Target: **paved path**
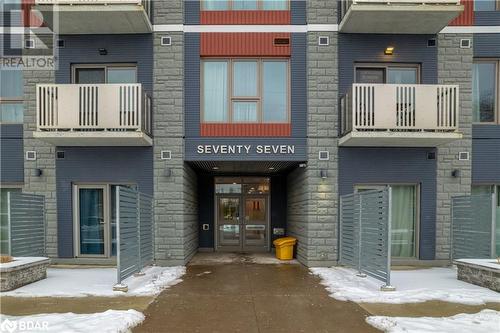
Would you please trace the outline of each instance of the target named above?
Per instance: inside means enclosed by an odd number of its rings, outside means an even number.
[[[328,296],[323,286],[319,285],[319,279],[309,273],[306,268],[298,264],[256,264],[242,260],[237,262],[221,264],[216,262],[208,264],[202,262],[194,265],[189,265],[182,283],[174,286],[162,293],[145,311],[146,319],[141,325],[135,328],[133,332],[291,332],[309,332],[313,333],[326,332],[379,332],[364,322],[368,313],[355,303],[338,301]]]

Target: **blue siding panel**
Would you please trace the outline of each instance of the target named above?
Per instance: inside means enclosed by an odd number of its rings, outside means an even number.
[[[307,35],[303,33],[292,33],[291,40],[292,49],[290,62],[291,72],[291,111],[292,133],[292,137],[306,137],[307,133],[307,51]]]
[[[474,25],[479,26],[499,26],[500,24],[500,11],[476,11],[474,14]],[[478,1],[482,1],[480,0],[475,0]]]
[[[474,52],[474,57],[500,57],[500,34],[474,34],[473,42]]]
[[[58,147],[58,151],[65,151],[65,159],[56,159],[57,199],[58,231],[58,257],[73,257],[73,240],[72,183],[94,183],[137,184],[139,191],[152,195],[153,191],[153,151],[151,147],[67,147]]]
[[[190,25],[196,25],[200,24],[200,1],[184,1],[184,20],[185,24]]]
[[[0,124],[0,183],[24,183],[24,159],[23,136],[23,124],[14,124],[10,125],[6,124]]]
[[[363,63],[386,62],[393,62],[419,64],[421,65],[421,82],[424,84],[437,84],[437,47],[427,47],[427,41],[437,37],[433,35],[394,35],[352,34],[339,34],[339,91],[342,96],[354,81],[354,64],[357,62]],[[384,51],[387,46],[395,46],[394,55],[390,56],[384,55]]]
[[[500,184],[500,138],[490,139],[473,139],[472,144],[472,184]]]
[[[184,36],[184,83],[185,87],[184,91],[185,115],[185,137],[200,137],[200,33],[186,33]]]
[[[410,183],[420,185],[420,260],[431,260],[435,258],[435,243],[436,201],[436,160],[427,160],[427,153],[435,151],[433,149],[415,148],[341,148],[339,150],[339,191],[340,195],[352,193],[356,184],[364,184]]]
[[[138,72],[138,82],[144,85],[147,91],[152,92],[153,60],[153,42],[151,34],[136,34],[134,35],[66,35],[61,37],[65,42],[65,48],[59,49],[59,69],[55,75],[56,83],[71,83],[71,64],[137,63]],[[109,54],[103,56],[99,55],[98,48],[105,48]]]
[[[500,139],[500,125],[490,125],[483,124],[479,125],[473,125],[473,139]]]
[[[307,13],[306,6],[306,1],[290,1],[291,20],[291,24],[294,25],[301,25],[306,24],[306,17]]]

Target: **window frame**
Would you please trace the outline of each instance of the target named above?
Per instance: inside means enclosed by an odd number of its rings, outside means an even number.
[[[495,0],[495,9],[493,10],[478,10],[475,5],[477,0],[475,0],[473,8],[474,12],[487,12],[500,11],[500,0]]]
[[[356,72],[358,68],[379,69],[384,69],[384,83],[382,84],[387,84],[388,74],[388,69],[396,67],[403,68],[415,68],[417,72],[417,84],[422,84],[421,64],[417,63],[400,63],[384,62],[376,63],[378,62],[371,63],[367,63],[362,62],[354,64],[353,82],[356,83]]]
[[[227,9],[215,10],[207,9],[205,6],[206,1],[205,0],[201,0],[200,3],[200,10],[203,11],[211,12],[220,11],[253,11],[257,10],[262,11],[288,11],[291,9],[290,2],[292,0],[287,0],[286,2],[287,6],[286,9],[264,9],[263,4],[264,6],[264,1],[262,0],[255,0],[257,3],[257,8],[255,9],[233,9],[233,6],[234,0],[219,0],[221,1],[225,1],[227,4]]]
[[[499,100],[500,96],[500,58],[473,58],[473,65],[480,63],[494,63],[496,67],[495,68],[495,81],[496,89],[494,89],[495,97],[495,102],[493,110],[494,120],[490,122],[476,122],[472,121],[472,125],[493,125],[500,124],[500,104]],[[474,99],[474,82],[472,82],[472,102]],[[472,106],[473,112],[474,114],[474,106]]]
[[[118,67],[121,68],[131,68],[135,69],[135,83],[138,83],[138,67],[136,63],[107,63],[101,64],[98,63],[94,64],[71,64],[71,84],[80,84],[76,82],[76,73],[78,69],[87,69],[91,68],[100,69],[104,69],[105,81],[106,82],[101,84],[111,84],[108,81],[108,68]]]
[[[23,105],[23,120],[19,121],[3,121],[2,119],[2,115],[0,112],[0,124],[23,124],[24,122],[24,83],[23,86],[23,91],[21,96],[17,97],[2,97],[0,94],[0,105],[7,104],[5,105],[13,104],[17,105],[19,104]],[[21,74],[21,79],[24,80],[23,70],[18,70]]]
[[[200,74],[200,123],[205,124],[289,124],[291,121],[291,73],[290,58],[250,57],[231,57],[227,58],[211,57],[201,59]],[[286,101],[286,119],[282,121],[263,121],[263,74],[264,62],[273,62],[286,62],[286,81],[287,92]],[[228,114],[226,121],[205,121],[204,89],[204,62],[227,62],[227,97],[226,105]],[[234,86],[233,82],[234,66],[234,62],[256,61],[258,73],[257,78],[257,96],[234,96],[233,91]],[[257,101],[257,121],[248,121],[244,122],[240,121],[235,122],[234,117],[233,102],[237,101],[251,101]]]

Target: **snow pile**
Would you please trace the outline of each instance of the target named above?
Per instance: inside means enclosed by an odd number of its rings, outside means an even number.
[[[356,276],[356,271],[346,268],[335,267],[331,268],[311,268],[312,273],[318,275],[322,280],[322,284],[326,286],[332,297],[339,300],[347,300],[356,302],[379,303],[413,303],[434,300],[474,305],[479,305],[489,302],[500,302],[500,294],[488,289],[457,280],[456,275],[456,270],[451,268],[436,268],[400,271],[391,271],[391,284],[396,287],[396,292],[380,291],[380,287],[383,283],[370,277],[363,278]]]
[[[430,333],[434,332],[445,333],[467,332],[470,333],[487,333],[498,332],[500,329],[500,312],[492,310],[484,310],[475,314],[460,314],[450,317],[443,317],[439,318],[429,317],[412,318],[408,317],[395,317],[373,316],[367,318],[366,322],[378,329],[382,330],[389,333],[419,333],[423,332]]]
[[[142,322],[145,318],[143,314],[134,310],[121,311],[109,310],[105,312],[90,314],[59,313],[34,315],[28,316],[12,316],[0,315],[0,330],[3,332],[20,332],[24,331],[37,332],[72,332],[76,333],[101,332],[111,333],[112,332],[129,332],[131,328],[136,326]]]
[[[47,278],[22,287],[12,291],[0,293],[1,296],[29,297],[74,297],[97,296],[153,296],[159,293],[164,289],[169,287],[182,281],[180,278],[185,274],[185,267],[181,266],[173,267],[148,267],[143,270],[145,274],[144,276],[132,276],[121,282],[129,287],[129,291],[125,293],[118,291],[113,291],[113,286],[116,284],[117,272],[116,268],[78,268],[74,269],[50,268],[47,271]]]

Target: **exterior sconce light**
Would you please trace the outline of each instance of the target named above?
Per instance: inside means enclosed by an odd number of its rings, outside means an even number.
[[[99,55],[100,55],[104,56],[108,54],[107,50],[104,48],[99,48],[98,51],[99,51]]]
[[[393,55],[394,51],[394,47],[393,46],[389,46],[385,49],[384,54],[387,55]]]
[[[456,178],[460,177],[460,170],[456,169],[454,170],[453,170],[451,174],[452,176],[452,177]]]
[[[322,169],[321,171],[320,169],[320,176],[322,179],[326,179],[328,177],[328,173],[327,170]]]
[[[41,177],[43,173],[43,170],[42,169],[38,169],[38,168],[34,170],[34,175],[37,177]]]
[[[171,177],[172,173],[172,170],[169,168],[165,168],[164,172],[164,176],[167,177]]]

